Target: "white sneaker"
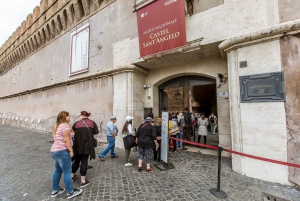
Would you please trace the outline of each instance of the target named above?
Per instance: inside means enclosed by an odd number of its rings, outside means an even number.
[[[126,163],[125,164],[126,167],[131,166],[133,166],[131,165],[133,164],[128,162]]]

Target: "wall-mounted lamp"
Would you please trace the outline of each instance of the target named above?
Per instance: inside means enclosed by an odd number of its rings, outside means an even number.
[[[177,91],[174,96],[175,96],[176,101],[177,100],[180,100],[181,98],[181,93],[178,92],[180,91]]]
[[[228,79],[228,73],[224,73],[226,74],[218,74],[218,75],[220,82],[217,86],[217,88],[220,88],[222,84],[223,85],[226,84],[226,83]]]
[[[150,92],[151,85],[143,85],[144,90],[145,89],[148,89],[148,99],[151,99],[151,90]]]

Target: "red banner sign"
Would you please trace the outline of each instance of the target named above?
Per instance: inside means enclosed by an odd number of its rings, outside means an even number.
[[[140,56],[143,57],[181,47],[186,45],[186,34],[185,19],[184,0],[158,0],[142,8],[137,11],[138,28],[139,36]]]

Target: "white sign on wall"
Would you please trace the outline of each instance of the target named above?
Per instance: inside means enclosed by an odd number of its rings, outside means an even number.
[[[84,72],[88,71],[89,57],[89,24],[86,24],[71,33],[70,56],[70,60],[69,75],[70,76]]]
[[[229,96],[228,92],[219,92],[219,97],[222,98],[228,98]]]

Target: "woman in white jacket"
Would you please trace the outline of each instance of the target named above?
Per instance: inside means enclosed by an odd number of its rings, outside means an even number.
[[[207,128],[208,123],[208,119],[205,117],[204,113],[200,113],[200,117],[198,118],[198,122],[197,122],[199,126],[198,131],[198,143],[200,142],[201,136],[204,136],[204,144],[206,144]]]

